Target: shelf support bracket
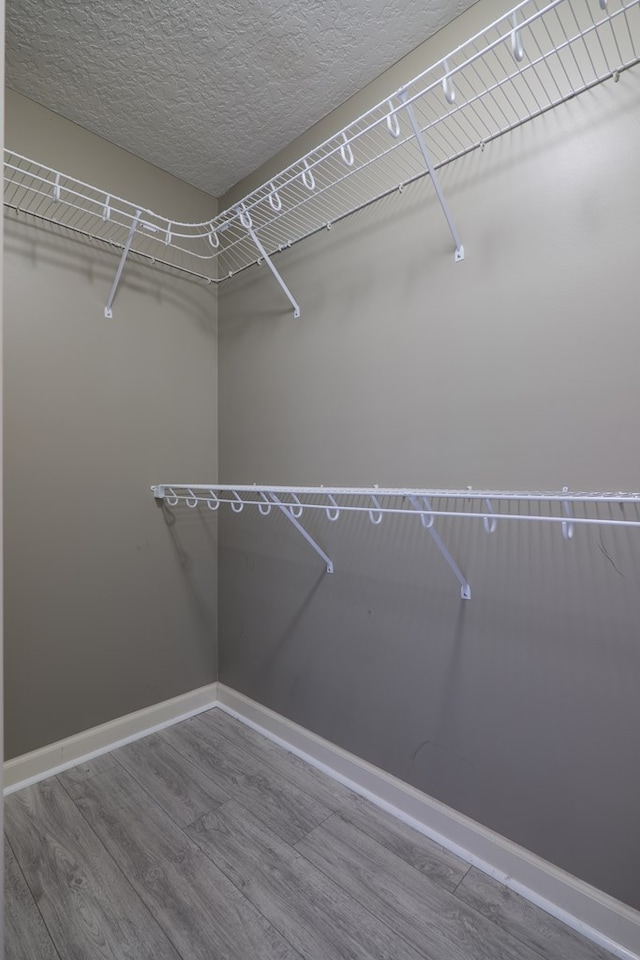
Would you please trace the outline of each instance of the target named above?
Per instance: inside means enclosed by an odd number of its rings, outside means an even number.
[[[132,222],[125,245],[122,252],[120,260],[104,311],[105,318],[112,319],[112,307],[122,273],[131,245],[142,211],[137,208],[135,216]]]
[[[407,102],[408,98],[406,90],[401,90],[398,95],[399,99],[404,104],[417,143],[434,187],[441,207],[455,245],[454,262],[464,261],[464,248],[454,222],[441,186],[438,177],[427,150],[423,135],[415,115],[413,105]]]
[[[300,317],[300,308],[263,245],[256,232],[253,226],[251,217],[248,211],[243,208],[236,208],[239,215],[241,224],[251,238],[261,257],[265,262],[293,308],[293,314],[296,319]]]
[[[429,516],[431,505],[428,499],[424,497],[424,506],[421,506],[418,498],[410,495],[409,500],[413,508],[419,513],[422,524],[431,536],[452,571],[455,575],[461,587],[461,598],[467,600],[471,599],[471,588],[434,526],[434,519],[433,515]]]
[[[267,492],[267,496],[293,525],[310,545],[326,563],[327,573],[333,573],[334,569],[333,562],[295,517],[290,507],[282,502],[276,494],[271,492]]]

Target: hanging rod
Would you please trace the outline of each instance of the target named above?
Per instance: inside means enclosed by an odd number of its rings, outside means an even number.
[[[324,560],[329,574],[334,570],[333,562],[300,521],[305,510],[321,511],[329,522],[337,522],[342,512],[367,514],[371,523],[378,526],[385,515],[416,515],[434,541],[459,583],[461,598],[470,599],[471,587],[435,527],[436,518],[455,517],[482,521],[486,533],[495,533],[499,521],[515,520],[559,524],[565,541],[573,538],[576,525],[640,527],[640,512],[635,511],[635,518],[586,515],[586,507],[600,504],[617,505],[622,511],[626,505],[640,507],[640,493],[608,492],[574,492],[566,488],[555,492],[518,491],[467,489],[415,488],[274,486],[213,484],[163,484],[150,487],[155,499],[171,507],[183,504],[192,509],[203,503],[214,512],[223,504],[238,514],[247,506],[256,508],[265,517],[276,507]],[[577,505],[582,505],[583,513],[576,514]]]
[[[4,152],[5,203],[124,248],[130,236],[130,252],[160,258],[174,266],[198,265],[198,273],[210,272],[208,279],[219,282],[254,264],[265,263],[275,272],[296,313],[298,306],[270,259],[274,254],[420,178],[430,176],[435,185],[439,168],[606,80],[619,80],[623,71],[639,62],[640,0],[524,0],[349,124],[216,217],[197,223],[172,220],[9,150]],[[454,240],[457,259],[462,259],[462,244],[440,190],[437,194]]]

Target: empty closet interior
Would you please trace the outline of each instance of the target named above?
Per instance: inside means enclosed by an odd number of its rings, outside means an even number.
[[[640,771],[638,764],[640,649],[640,493],[637,444],[639,309],[640,6],[637,0],[526,0],[517,7],[481,0],[239,180],[228,173],[220,196],[119,147],[14,88],[6,95],[4,292],[5,730],[8,762],[215,682],[377,769],[600,893],[639,935],[619,945],[619,957],[640,952]],[[20,77],[18,47],[8,59]]]

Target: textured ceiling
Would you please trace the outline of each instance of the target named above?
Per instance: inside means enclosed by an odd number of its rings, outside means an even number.
[[[271,0],[169,0],[161,3],[137,0],[7,0],[7,84],[19,92],[217,197],[470,5],[472,0]]]

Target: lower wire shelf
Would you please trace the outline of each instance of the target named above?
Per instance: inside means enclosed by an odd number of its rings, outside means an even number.
[[[486,533],[495,534],[499,521],[520,521],[559,524],[564,540],[572,540],[577,525],[640,527],[640,493],[606,492],[575,492],[565,488],[558,492],[452,489],[356,487],[235,485],[223,484],[161,484],[150,487],[156,500],[172,508],[181,504],[193,509],[201,504],[216,512],[222,504],[238,514],[246,507],[254,508],[265,517],[275,508],[289,521],[323,560],[328,573],[334,573],[333,561],[301,522],[305,511],[322,511],[329,522],[337,522],[342,512],[364,513],[372,524],[379,525],[385,515],[411,515],[417,517],[434,542],[458,581],[462,599],[471,599],[471,587],[435,526],[436,518],[455,517],[482,521]],[[632,516],[625,515],[625,507],[634,508]],[[602,516],[602,506],[609,508],[609,515]]]

